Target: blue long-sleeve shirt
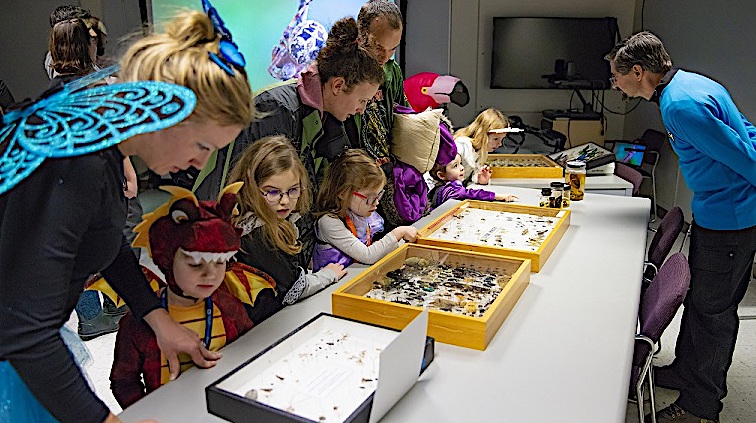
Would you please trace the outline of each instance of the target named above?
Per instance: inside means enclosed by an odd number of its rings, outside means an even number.
[[[726,89],[718,83],[701,75],[680,70],[674,74],[669,82],[661,91],[659,102],[663,122],[670,135],[670,142],[679,159],[679,166],[687,184],[694,193],[691,206],[696,223],[705,228],[716,230],[736,230],[756,226],[756,129],[740,112]]]

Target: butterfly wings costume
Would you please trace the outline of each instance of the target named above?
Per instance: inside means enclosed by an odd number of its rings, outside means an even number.
[[[126,211],[126,200],[123,194],[123,155],[115,145],[136,135],[162,130],[185,120],[195,108],[197,99],[190,89],[163,82],[144,81],[89,87],[117,70],[115,66],[86,76],[47,93],[41,99],[6,113],[0,125],[0,421],[55,422],[45,409],[53,411],[57,420],[67,422],[100,423],[109,413],[107,406],[90,390],[60,336],[59,331],[70,315],[88,276],[99,270],[130,305],[132,314],[138,319],[162,305],[146,281],[130,248],[122,234]],[[208,52],[209,58],[231,76],[243,71],[244,59],[216,11],[207,0],[201,2],[221,40],[218,53]]]
[[[159,130],[175,125],[190,115],[196,104],[195,94],[189,89],[162,82],[148,81],[88,87],[116,69],[110,68],[75,81],[3,116],[0,128],[0,323],[0,421],[52,421],[35,417],[41,414],[51,418],[39,404],[55,412],[55,417],[62,421],[86,421],[87,416],[100,422],[108,413],[107,407],[88,388],[59,335],[60,328],[69,317],[88,275],[99,270],[114,276],[112,282],[133,306],[132,310],[141,316],[160,305],[147,284],[141,287],[130,270],[139,270],[136,260],[122,236],[126,206],[123,191],[123,156],[115,145],[135,135]],[[21,379],[33,394],[29,395]]]
[[[0,196],[32,173],[45,159],[72,157],[91,153],[108,148],[135,135],[160,130],[174,125],[186,118],[196,106],[196,98],[193,92],[186,88],[162,82],[144,81],[86,88],[91,84],[116,71],[118,67],[114,66],[79,79],[21,109],[9,111],[3,118],[0,136]]]

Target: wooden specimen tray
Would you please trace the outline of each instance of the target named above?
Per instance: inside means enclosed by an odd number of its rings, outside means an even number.
[[[547,156],[538,154],[489,154],[487,162],[492,172],[491,178],[548,178],[563,179],[563,168]],[[505,162],[503,166],[500,162]]]
[[[540,270],[559,242],[569,226],[571,214],[569,210],[556,209],[496,202],[465,200],[442,215],[422,229],[418,231],[417,243],[483,253],[519,257],[531,260],[531,270],[536,273]],[[472,211],[476,209],[547,217],[557,219],[549,233],[537,248],[518,248],[507,246],[490,245],[476,240],[464,239],[454,240],[436,239],[432,236],[448,222],[461,215],[468,209]],[[465,224],[469,231],[480,230],[485,230],[485,225],[478,221],[472,221]]]
[[[529,261],[525,259],[467,252],[439,247],[411,244],[405,244],[364,271],[332,294],[332,314],[365,322],[398,329],[404,328],[423,309],[419,307],[364,297],[373,287],[373,283],[383,279],[388,272],[400,268],[408,257],[418,257],[455,266],[463,265],[481,270],[500,271],[512,277],[481,317],[473,317],[433,309],[429,309],[428,325],[428,336],[434,337],[436,341],[480,350],[484,350],[514,306],[529,283],[530,279]]]

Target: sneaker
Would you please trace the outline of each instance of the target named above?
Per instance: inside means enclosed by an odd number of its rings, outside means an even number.
[[[106,334],[118,331],[119,327],[117,321],[110,316],[107,316],[101,313],[96,317],[87,321],[79,322],[78,329],[78,335],[84,342]]]
[[[656,419],[657,423],[664,423],[668,422],[681,423],[718,423],[720,420],[714,420],[698,417],[687,412],[675,403],[672,403],[667,407],[656,412]],[[646,415],[644,420],[647,422],[651,422],[651,415]]]
[[[667,389],[676,390],[680,390],[684,384],[684,383],[672,365],[666,365],[668,366],[654,367],[654,382],[655,386]]]
[[[107,316],[120,317],[126,314],[129,310],[128,306],[124,305],[120,307],[116,307],[112,301],[103,301],[103,314]]]

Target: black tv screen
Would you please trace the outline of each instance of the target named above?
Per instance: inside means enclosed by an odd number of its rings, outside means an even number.
[[[491,78],[491,88],[542,88],[579,87],[603,89],[610,88],[610,66],[603,58],[614,46],[618,38],[617,18],[542,18],[520,17],[494,17],[493,28],[493,44]]]

